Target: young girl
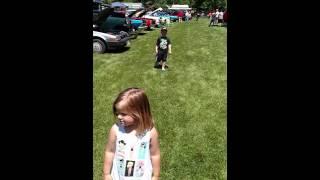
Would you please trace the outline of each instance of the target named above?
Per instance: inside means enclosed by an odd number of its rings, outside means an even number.
[[[128,179],[141,180],[158,180],[160,175],[160,151],[158,137],[158,133],[154,126],[148,99],[145,93],[142,89],[134,88],[128,88],[120,93],[113,104],[113,112],[116,117],[118,122],[113,125],[110,131],[105,153],[104,170],[104,180],[124,180]]]

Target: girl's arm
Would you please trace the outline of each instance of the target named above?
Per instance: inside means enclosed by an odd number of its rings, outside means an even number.
[[[153,175],[152,180],[158,180],[160,177],[160,149],[158,137],[158,133],[156,129],[152,127],[151,134],[150,151],[152,167],[153,169]]]
[[[118,128],[116,124],[110,129],[108,141],[105,152],[104,168],[103,170],[104,176],[104,180],[108,180],[112,178],[111,177],[110,173],[114,156],[115,152],[116,144],[116,136],[117,128]]]

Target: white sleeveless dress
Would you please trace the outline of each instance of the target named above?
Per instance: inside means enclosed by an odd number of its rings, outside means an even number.
[[[152,176],[152,167],[149,147],[150,145],[150,131],[146,131],[142,136],[137,136],[126,133],[122,125],[118,125],[116,145],[116,149],[112,167],[111,174],[113,180],[151,180]]]

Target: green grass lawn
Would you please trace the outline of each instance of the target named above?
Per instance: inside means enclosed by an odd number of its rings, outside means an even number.
[[[151,108],[160,136],[161,160],[161,179],[166,180],[204,179],[221,180],[227,178],[227,139],[226,135],[227,115],[227,104],[226,100],[227,88],[226,66],[227,62],[227,29],[223,27],[208,27],[209,20],[204,18],[197,21],[192,21],[188,23],[174,23],[168,29],[168,36],[172,42],[172,53],[168,60],[169,69],[164,72],[153,68],[155,59],[154,52],[156,40],[160,33],[159,29],[148,32],[131,41],[130,49],[126,51],[101,54],[93,54],[94,68],[94,100],[93,109],[94,113],[93,130],[93,163],[94,180],[102,180],[104,150],[107,139],[108,132],[115,120],[112,111],[112,103],[120,91],[129,87],[137,87],[145,89],[151,104]]]

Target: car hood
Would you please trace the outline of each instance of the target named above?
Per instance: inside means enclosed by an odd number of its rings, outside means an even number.
[[[146,14],[147,11],[144,9],[141,10],[135,13],[132,17],[141,17]]]
[[[116,35],[110,34],[111,33],[106,33],[95,31],[93,31],[93,36],[96,37],[103,37],[104,39],[111,38],[116,38]]]
[[[148,15],[144,15],[143,18],[151,19],[158,20],[161,18],[159,17]]]
[[[135,17],[137,17],[136,14],[139,14],[137,13],[145,9],[141,8],[139,9],[138,9],[135,11],[129,13],[128,16],[129,17],[131,17],[135,15]]]
[[[110,16],[111,13],[114,12],[114,8],[106,8],[102,10],[97,16],[93,18],[93,24],[100,25],[104,22],[107,17]]]

